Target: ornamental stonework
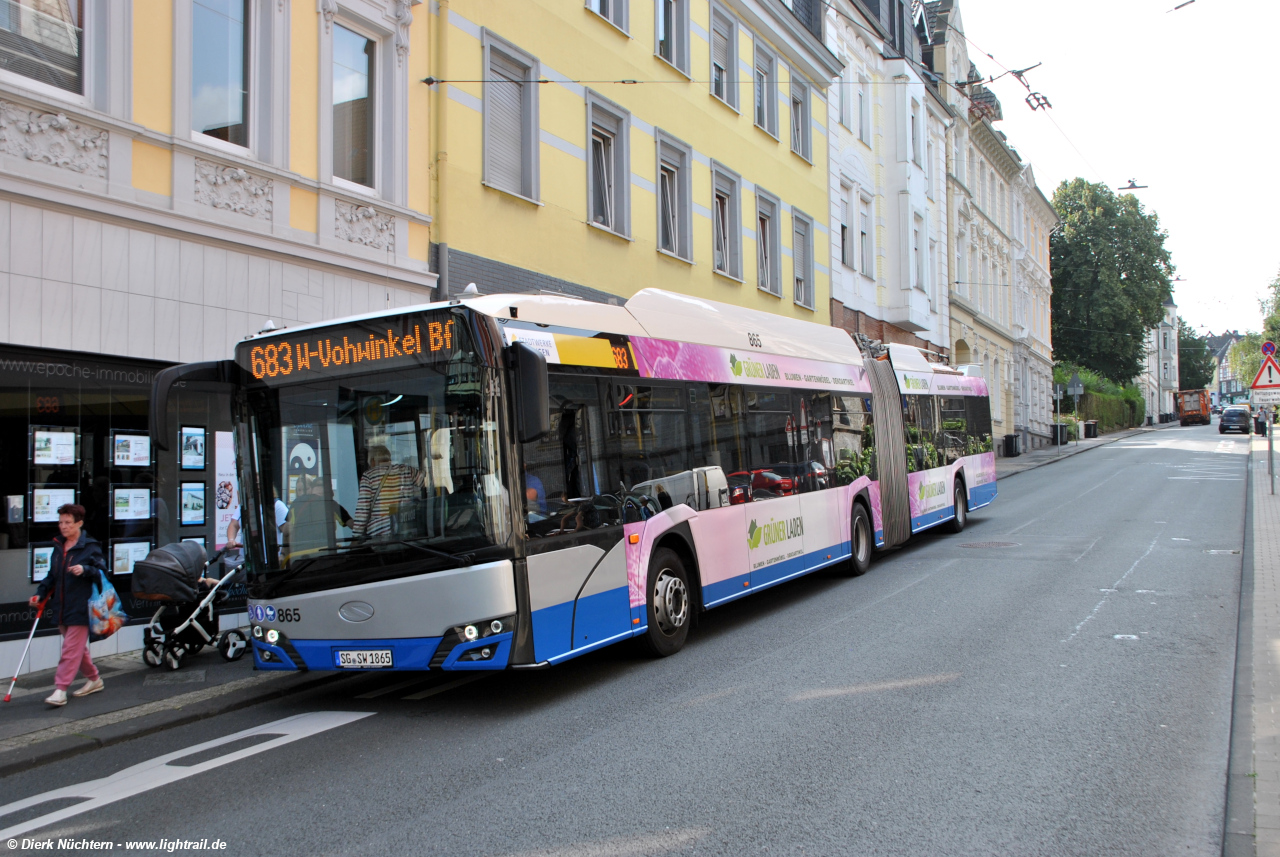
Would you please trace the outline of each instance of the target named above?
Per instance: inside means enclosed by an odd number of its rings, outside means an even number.
[[[195,158],[195,202],[211,207],[270,222],[273,214],[272,179],[254,175],[242,169]]]
[[[0,152],[13,156],[94,177],[106,178],[108,171],[108,132],[102,129],[77,123],[61,113],[47,113],[0,101]]]
[[[392,215],[381,213],[371,207],[359,205],[341,200],[335,200],[335,234],[338,238],[378,250],[395,250],[395,219]]]

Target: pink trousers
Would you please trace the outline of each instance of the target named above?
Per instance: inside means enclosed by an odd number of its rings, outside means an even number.
[[[68,689],[76,678],[77,672],[82,672],[91,682],[99,679],[99,673],[92,661],[89,648],[89,626],[70,626],[60,625],[59,630],[62,636],[61,656],[55,675],[55,684],[57,688],[64,691]]]

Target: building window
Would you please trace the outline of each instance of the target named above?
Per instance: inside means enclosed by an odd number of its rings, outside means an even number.
[[[921,150],[919,132],[919,103],[913,100],[911,103],[910,116],[910,156],[912,161],[920,166],[920,154]]]
[[[588,183],[590,189],[591,223],[621,235],[629,235],[629,128],[630,116],[628,112],[588,91],[589,136]]]
[[[841,77],[836,79],[836,84],[839,89],[839,101],[838,105],[839,113],[839,121],[841,125],[848,129],[852,130],[852,95],[849,84]]]
[[[686,260],[692,260],[691,243],[691,224],[690,167],[693,151],[684,143],[660,131],[654,131],[657,141],[658,249]]]
[[[754,100],[755,124],[773,136],[778,137],[777,122],[777,58],[757,41],[755,45]]]
[[[811,141],[810,104],[809,90],[807,85],[793,77],[791,84],[791,150],[806,160],[811,160]]]
[[[780,260],[781,253],[780,244],[779,218],[780,204],[777,199],[766,194],[756,187],[756,202],[757,280],[759,289],[781,297]]]
[[[608,21],[616,27],[625,32],[628,28],[628,0],[587,0],[586,8]]]
[[[0,0],[0,69],[61,89],[78,94],[83,94],[83,0],[58,0],[54,2],[31,0]]]
[[[711,94],[737,110],[739,102],[738,98],[737,51],[738,36],[736,23],[733,18],[718,8],[713,8],[711,19]]]
[[[924,222],[922,217],[917,214],[914,218],[912,238],[912,251],[914,272],[912,278],[913,286],[918,289],[924,290],[925,267],[923,238]]]
[[[374,97],[375,41],[336,23],[333,27],[333,82],[333,176],[369,187],[374,187],[374,163],[376,116]]]
[[[968,157],[967,168],[964,181],[966,187],[973,188],[973,180],[976,176],[976,154],[974,149],[971,145],[968,152]]]
[[[688,37],[689,29],[688,0],[655,0],[656,20],[656,46],[655,51],[658,56],[682,72],[688,74]]]
[[[484,44],[487,71],[484,89],[484,182],[491,187],[530,199],[537,199],[539,194],[538,145],[538,99],[536,82],[539,78],[539,66],[537,60],[486,32]]]
[[[238,146],[248,147],[248,52],[247,0],[194,0],[192,14],[192,101],[191,105],[192,127],[194,131]],[[0,10],[10,6],[8,0],[2,0]],[[335,62],[335,92],[338,77]]]
[[[859,81],[857,95],[858,119],[858,136],[861,141],[870,145],[871,134],[870,99],[869,82],[865,77],[859,76]]]
[[[866,198],[860,198],[859,203],[859,268],[864,276],[874,278],[875,274],[873,266],[873,259],[871,237],[871,201]]]
[[[931,141],[926,144],[926,158],[924,166],[926,177],[926,184],[927,194],[930,199],[934,198],[936,193],[935,182],[936,167],[935,160],[935,152],[933,142]]]
[[[853,268],[855,263],[851,221],[850,189],[842,187],[839,209],[840,259],[842,264],[847,267]]]
[[[741,279],[741,222],[740,177],[718,165],[713,165],[713,263],[716,271],[737,279]]]
[[[813,226],[810,220],[793,209],[792,217],[793,229],[792,254],[793,260],[794,303],[812,310],[814,303],[813,272]]]

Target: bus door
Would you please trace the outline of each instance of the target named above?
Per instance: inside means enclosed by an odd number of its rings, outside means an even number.
[[[545,662],[629,632],[629,610],[623,530],[625,497],[607,469],[602,401],[607,385],[592,378],[550,375],[551,429],[542,439],[523,445],[527,561],[535,660]]]
[[[883,529],[884,547],[890,547],[904,542],[911,536],[910,504],[907,480],[906,448],[903,442],[892,440],[905,438],[902,399],[895,372],[887,360],[868,359],[866,363],[873,389],[873,423],[876,427],[878,468]]]

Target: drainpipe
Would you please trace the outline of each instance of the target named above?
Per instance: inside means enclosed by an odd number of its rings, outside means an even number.
[[[437,300],[446,300],[449,295],[448,273],[447,214],[447,169],[448,163],[446,126],[448,91],[447,73],[448,67],[448,34],[450,9],[448,0],[438,0],[438,13],[436,17],[436,59],[437,77],[436,92],[435,151],[436,207],[433,224],[437,245]]]

